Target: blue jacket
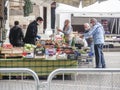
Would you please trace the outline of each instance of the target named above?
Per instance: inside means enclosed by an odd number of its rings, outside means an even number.
[[[85,37],[91,36],[92,34],[93,38],[94,44],[104,44],[104,34],[105,34],[103,26],[99,23],[97,22],[91,29],[89,32],[84,34]]]

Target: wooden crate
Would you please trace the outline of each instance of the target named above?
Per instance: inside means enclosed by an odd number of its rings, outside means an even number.
[[[23,49],[22,47],[15,47],[11,48],[10,49],[8,48],[2,48],[1,50],[1,54],[3,58],[12,57],[22,57]]]
[[[21,53],[23,53],[23,47],[15,47],[11,48],[10,49],[8,48],[3,48],[1,49],[1,53],[4,54],[8,53],[9,54],[14,53],[12,54],[16,53],[14,54],[18,53],[16,54]]]

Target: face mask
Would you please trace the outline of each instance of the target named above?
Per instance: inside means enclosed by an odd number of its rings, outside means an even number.
[[[93,27],[93,24],[90,24],[91,27]]]
[[[42,21],[38,21],[37,24],[40,25],[41,25]]]
[[[88,30],[88,28],[85,28],[85,30]]]

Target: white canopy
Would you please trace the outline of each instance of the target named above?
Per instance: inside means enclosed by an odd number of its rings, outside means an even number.
[[[120,12],[120,0],[109,0],[105,1],[101,2],[102,3],[97,2],[94,4],[89,6],[82,9],[82,11],[87,12]]]
[[[68,5],[64,4],[61,4],[59,3],[56,9],[56,13],[68,13],[79,12],[81,10],[79,8]]]
[[[82,9],[77,13],[74,14],[74,16],[87,17],[120,17],[120,0],[109,0],[105,1],[101,2],[102,3],[97,2],[94,4],[89,6]]]

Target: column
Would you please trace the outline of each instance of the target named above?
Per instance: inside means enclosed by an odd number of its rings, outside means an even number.
[[[55,32],[55,26],[56,14],[55,12],[56,8],[56,2],[53,2],[51,5],[51,27],[54,34]]]
[[[10,0],[6,1],[7,13],[7,18],[5,26],[5,29],[7,29],[7,32],[6,35],[7,33],[6,38],[8,38],[10,28],[9,23],[9,17],[10,5],[10,1],[8,1]]]
[[[47,29],[45,30],[45,34],[50,35],[53,33],[51,27],[51,4],[47,4]]]
[[[38,31],[38,35],[44,34],[43,33],[43,23],[37,28],[39,28]],[[40,15],[43,19],[43,6],[39,5]]]

